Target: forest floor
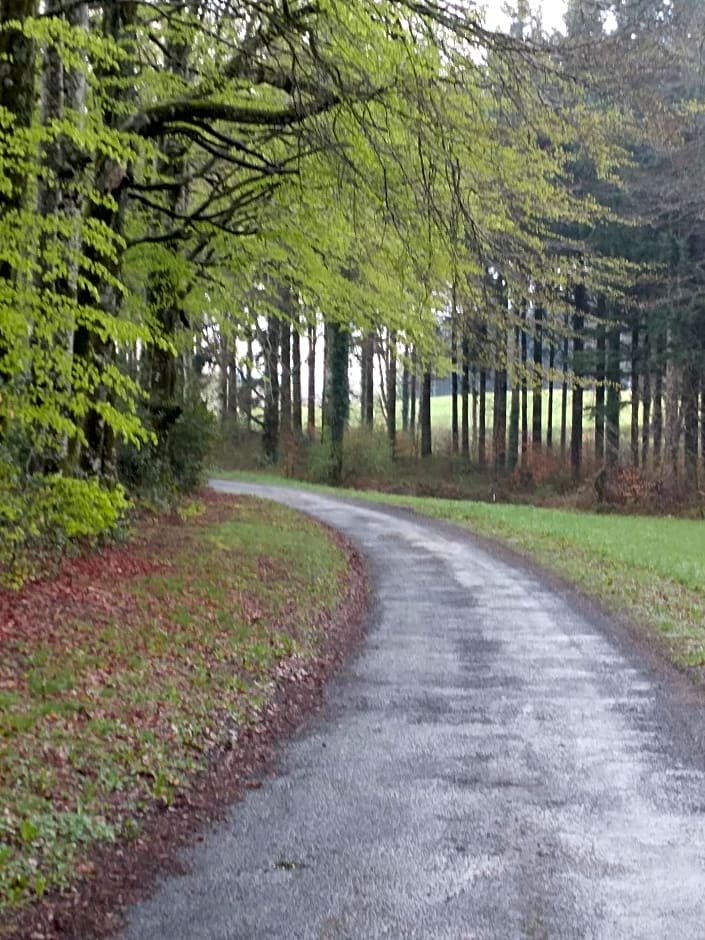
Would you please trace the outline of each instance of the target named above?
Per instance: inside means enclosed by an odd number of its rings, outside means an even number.
[[[0,591],[0,884],[0,938],[99,938],[116,930],[121,908],[146,893],[157,874],[176,866],[176,849],[256,782],[271,758],[273,741],[295,728],[320,701],[324,683],[360,635],[367,589],[364,565],[344,538],[282,506],[205,491],[178,515],[143,517],[126,543],[68,560],[53,577],[28,584],[19,592]]]

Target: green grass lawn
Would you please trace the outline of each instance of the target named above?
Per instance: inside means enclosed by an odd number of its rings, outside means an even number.
[[[447,396],[436,396],[431,399],[431,417],[433,429],[440,433],[451,431],[451,395]],[[594,406],[595,395],[594,390],[586,389],[583,396],[584,412],[584,432],[587,433],[595,425],[590,411]],[[552,424],[554,441],[559,439],[560,431],[561,400],[562,396],[560,388],[555,388],[554,393]],[[620,427],[624,433],[628,433],[630,425],[630,392],[622,392],[621,400]],[[542,393],[542,410],[543,432],[545,438],[548,415],[548,392],[544,389]],[[494,394],[488,391],[486,404],[488,427],[491,427],[491,419],[494,402]],[[567,400],[567,413],[568,429],[570,428],[572,401],[572,391],[568,389]],[[528,417],[529,431],[531,427],[532,394],[529,390],[528,403],[529,413]],[[507,415],[508,417],[511,392],[508,394]],[[399,412],[399,426],[401,426],[401,412]],[[458,407],[460,412],[460,401]]]
[[[459,524],[476,533],[497,540],[571,581],[614,613],[625,615],[637,628],[648,633],[670,661],[681,667],[693,667],[693,672],[705,680],[705,522],[685,519],[594,514],[527,506],[401,496],[348,490],[330,490],[331,493],[412,508],[419,513]]]

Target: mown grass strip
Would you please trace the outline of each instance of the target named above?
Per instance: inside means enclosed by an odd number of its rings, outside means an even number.
[[[687,519],[587,513],[529,506],[402,496],[359,491],[311,487],[339,495],[410,508],[422,514],[464,526],[478,534],[503,543],[571,581],[611,611],[623,615],[654,638],[666,657],[677,666],[687,668],[694,677],[705,680],[705,522]],[[290,482],[269,476],[266,482],[284,484]],[[242,479],[244,475],[222,474]]]
[[[346,585],[346,553],[324,530],[309,519],[278,504],[211,494],[185,518],[174,517],[143,524],[134,542],[99,556],[92,563],[69,563],[57,580],[0,595],[0,918],[51,888],[66,886],[83,868],[87,844],[137,833],[141,810],[158,800],[168,805],[188,783],[190,774],[205,765],[213,747],[258,718],[282,669],[300,667],[323,646],[326,619],[339,604]]]
[[[403,498],[392,502],[408,506],[423,514],[462,525],[481,535],[494,539],[537,561],[540,565],[563,576],[600,601],[609,610],[624,615],[656,637],[667,658],[680,667],[699,667],[705,665],[705,527],[701,522],[683,519],[590,514],[518,505],[502,505],[429,499]]]

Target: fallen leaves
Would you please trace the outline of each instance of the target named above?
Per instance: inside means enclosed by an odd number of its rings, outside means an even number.
[[[0,910],[7,911],[54,886],[67,886],[77,874],[87,878],[93,873],[84,855],[87,844],[139,828],[141,815],[152,803],[171,811],[187,804],[183,788],[189,777],[218,747],[240,748],[243,741],[265,739],[272,722],[279,721],[277,690],[287,684],[308,682],[307,661],[322,644],[330,612],[338,605],[346,576],[346,555],[319,526],[280,506],[205,493],[198,514],[145,520],[130,543],[66,561],[55,577],[28,583],[19,592],[0,591],[0,736],[8,746],[0,753],[0,803],[13,810],[0,825]]]

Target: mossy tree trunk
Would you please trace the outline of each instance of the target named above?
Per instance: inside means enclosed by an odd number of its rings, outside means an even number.
[[[350,335],[347,327],[336,322],[327,325],[327,353],[326,398],[328,403],[327,410],[327,426],[330,448],[330,483],[337,486],[342,482],[344,434],[349,414],[349,385],[348,366]]]
[[[573,348],[573,370],[574,378],[572,394],[571,425],[570,453],[571,473],[574,480],[579,480],[582,472],[583,414],[583,391],[582,380],[584,373],[583,351],[584,347],[583,329],[585,321],[584,316],[587,309],[587,292],[585,286],[581,284],[574,289],[574,300],[573,329],[574,333]]]
[[[606,378],[607,384],[605,414],[605,464],[610,471],[615,469],[619,461],[620,436],[621,384],[621,331],[619,322],[613,321],[609,327],[606,338],[607,347],[606,354]]]
[[[543,369],[543,330],[544,310],[540,307],[536,307],[534,313],[533,360],[534,366],[532,388],[532,447],[537,450],[541,448],[542,440],[542,391]]]
[[[388,336],[387,359],[387,433],[393,453],[396,443],[397,401],[397,331],[391,330]]]
[[[426,369],[423,373],[421,394],[420,411],[419,417],[421,440],[420,453],[422,458],[430,457],[432,453],[431,405],[432,375],[430,371]]]
[[[279,357],[280,335],[280,319],[274,315],[270,315],[264,337],[264,362],[265,366],[264,385],[264,398],[262,436],[263,451],[266,460],[275,464],[278,459],[280,415]]]

